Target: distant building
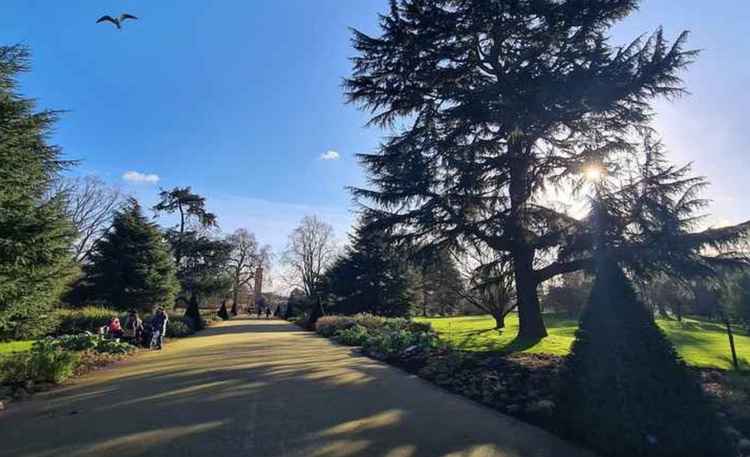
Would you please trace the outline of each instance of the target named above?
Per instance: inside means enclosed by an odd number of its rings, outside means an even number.
[[[254,280],[255,280],[254,285],[254,298],[253,302],[256,307],[260,305],[262,301],[262,294],[263,274],[263,270],[262,266],[258,266],[256,270]]]

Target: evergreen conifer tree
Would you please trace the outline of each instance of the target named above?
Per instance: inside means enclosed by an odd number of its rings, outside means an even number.
[[[492,248],[496,258],[507,258],[512,264],[520,320],[519,337],[536,340],[546,335],[538,298],[538,285],[558,275],[591,267],[593,259],[580,253],[586,249],[586,225],[543,201],[544,191],[554,185],[575,189],[589,163],[611,165],[613,169],[626,164],[636,150],[632,139],[646,130],[653,115],[650,104],[657,97],[676,97],[684,92],[679,74],[692,60],[697,52],[685,49],[686,32],[670,43],[659,29],[650,36],[619,46],[613,44],[608,30],[638,8],[638,0],[596,1],[566,0],[391,0],[389,13],[380,18],[381,35],[373,36],[355,30],[353,42],[357,52],[352,77],[345,82],[348,99],[372,112],[371,124],[394,129],[376,153],[359,156],[369,174],[371,187],[353,189],[377,224],[393,231],[394,239],[419,245],[473,244],[478,241]],[[567,243],[576,241],[577,254],[557,258],[556,253],[573,251]],[[621,227],[631,227],[631,221],[620,219]]]
[[[353,314],[364,312],[385,316],[402,316],[407,315],[414,298],[413,285],[410,280],[411,276],[407,259],[388,244],[383,233],[365,230],[361,224],[352,237],[352,243],[345,255],[337,259],[327,272],[324,279],[329,297],[329,312],[344,314]]]
[[[634,288],[621,269],[611,258],[604,257],[596,270],[596,279],[573,346],[566,362],[558,406],[558,421],[568,433],[606,455],[628,457],[644,456],[663,457],[694,456],[699,457],[732,456],[732,444],[723,433],[716,414],[693,374],[679,358],[673,346],[657,326],[645,305],[638,300]]]
[[[90,298],[121,310],[133,308],[144,310],[151,310],[157,306],[172,307],[179,288],[175,275],[175,266],[167,244],[157,226],[145,217],[138,202],[132,199],[128,206],[114,215],[112,228],[95,246],[90,263],[85,266],[86,280],[90,289]]]
[[[57,112],[36,110],[33,100],[22,98],[18,92],[16,79],[20,72],[28,71],[29,53],[24,47],[0,47],[0,338],[33,338],[45,332],[45,315],[57,302],[67,283],[75,272],[70,247],[74,237],[73,227],[64,214],[64,203],[59,197],[45,198],[52,182],[66,164],[60,159],[61,152],[58,147],[48,144],[47,139],[57,119]]]

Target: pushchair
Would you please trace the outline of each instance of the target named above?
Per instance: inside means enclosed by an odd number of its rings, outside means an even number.
[[[144,329],[142,335],[141,343],[142,347],[152,349],[156,348],[161,349],[163,340],[160,330],[155,330],[151,324],[145,324]]]

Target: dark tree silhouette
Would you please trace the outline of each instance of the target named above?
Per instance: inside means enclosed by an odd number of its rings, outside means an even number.
[[[409,264],[402,254],[388,244],[383,233],[363,230],[364,224],[360,224],[351,237],[351,244],[342,255],[337,258],[326,272],[323,280],[325,292],[327,296],[327,307],[332,313],[348,315],[364,312],[385,316],[406,316],[414,297],[414,285],[410,280]]]
[[[395,129],[376,153],[359,155],[370,176],[371,187],[354,189],[355,194],[382,226],[392,229],[396,240],[427,244],[450,244],[460,240],[480,240],[512,263],[517,291],[521,338],[538,338],[547,335],[540,311],[537,286],[555,275],[583,268],[585,261],[573,263],[553,258],[571,231],[581,226],[577,221],[543,203],[540,197],[546,187],[580,182],[584,165],[622,163],[622,154],[634,150],[630,139],[644,128],[652,116],[650,101],[657,97],[673,97],[684,93],[678,73],[689,64],[697,52],[683,49],[688,33],[682,33],[671,45],[660,31],[620,47],[612,45],[608,30],[638,7],[638,1],[523,0],[519,1],[476,0],[456,1],[392,0],[389,14],[380,17],[381,36],[354,31],[354,73],[345,83],[348,99],[372,112],[371,124]]]
[[[558,422],[565,431],[603,454],[615,456],[665,456],[733,456],[731,441],[723,432],[716,414],[690,369],[679,359],[672,345],[655,323],[651,314],[637,298],[634,288],[611,256],[603,254],[596,271],[596,279],[563,375],[562,389],[558,401]]]
[[[179,222],[177,227],[170,229],[168,233],[173,243],[175,260],[178,265],[181,263],[182,255],[182,248],[180,240],[187,232],[191,231],[190,223],[197,223],[198,227],[207,228],[216,226],[216,216],[205,209],[205,198],[197,194],[193,193],[190,187],[181,188],[176,187],[170,190],[162,190],[160,193],[160,201],[152,208],[156,215],[163,213],[172,214],[177,213],[179,217]]]
[[[185,314],[193,320],[195,329],[201,328],[203,324],[199,307],[201,300],[213,295],[225,295],[229,293],[232,282],[227,272],[227,268],[232,246],[224,240],[216,239],[198,233],[194,231],[189,231],[181,239],[183,250],[183,258],[177,269],[177,277],[183,289],[177,299],[184,301],[188,304]]]

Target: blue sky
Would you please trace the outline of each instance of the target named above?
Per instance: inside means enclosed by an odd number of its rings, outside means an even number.
[[[75,174],[97,174],[151,205],[159,188],[189,185],[207,197],[210,210],[217,212],[222,229],[229,232],[242,225],[255,232],[260,241],[281,250],[290,231],[303,215],[315,213],[332,223],[342,239],[351,221],[351,200],[343,186],[364,183],[353,154],[374,149],[383,131],[362,128],[367,116],[344,103],[340,81],[350,72],[350,26],[375,33],[378,12],[387,9],[386,0],[207,1],[203,0],[99,0],[68,2],[45,0],[1,0],[0,5],[0,44],[25,43],[33,50],[33,71],[22,79],[24,93],[37,98],[41,106],[66,110],[53,139],[64,148],[67,157],[82,161]],[[750,3],[738,0],[650,0],[614,31],[618,42],[664,25],[668,37],[691,29],[690,46],[705,50],[684,78],[692,95],[674,102],[659,102],[657,125],[676,162],[695,161],[695,170],[713,181],[708,196],[715,200],[711,209],[715,223],[736,222],[750,217],[750,207],[744,194],[750,174],[747,168],[750,68],[746,25],[750,15]],[[126,23],[122,31],[94,22],[98,16],[128,12],[142,17],[138,22]],[[160,178],[157,183],[125,181],[122,174],[131,171]],[[327,151],[337,151],[338,160],[320,160]]]

